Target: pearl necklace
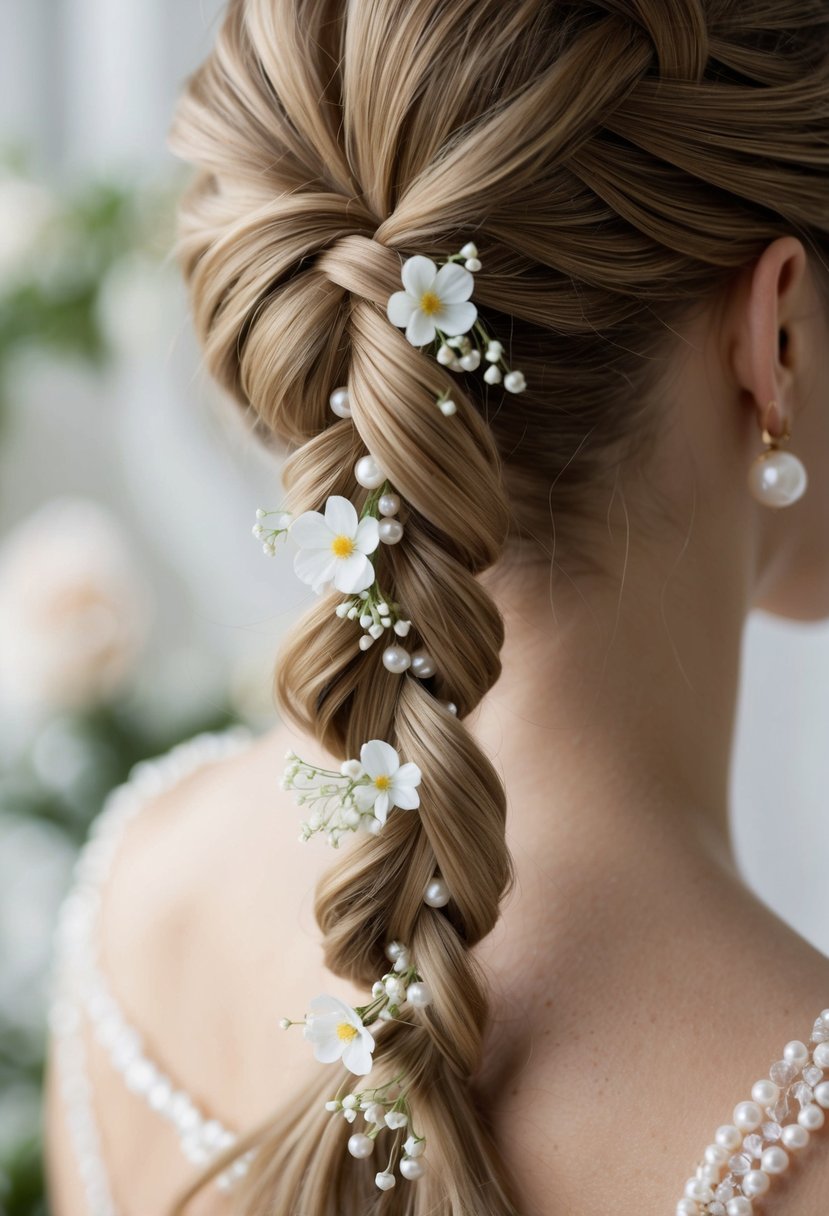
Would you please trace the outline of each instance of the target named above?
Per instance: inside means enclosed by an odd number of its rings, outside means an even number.
[[[751,1216],[754,1210],[752,1200],[767,1193],[772,1175],[784,1173],[789,1166],[791,1152],[801,1150],[808,1144],[811,1134],[823,1126],[829,1104],[829,1080],[824,1080],[824,1070],[829,1069],[829,1011],[828,1007],[816,1018],[810,1039],[811,1048],[797,1039],[787,1043],[779,1060],[771,1066],[768,1079],[762,1078],[752,1086],[750,1100],[740,1102],[733,1108],[732,1123],[719,1126],[694,1175],[686,1183],[684,1195],[677,1204],[675,1216]],[[794,1101],[800,1105],[796,1120],[783,1125]]]
[[[68,1131],[90,1211],[97,1216],[117,1216],[102,1153],[99,1128],[94,1113],[85,1046],[81,1031],[82,1015],[86,1013],[95,1036],[130,1089],[144,1100],[150,1109],[174,1125],[183,1154],[195,1165],[205,1165],[235,1142],[237,1136],[207,1114],[145,1053],[139,1031],[128,1021],[109,988],[99,964],[97,935],[102,886],[110,871],[124,828],[152,798],[166,791],[200,767],[223,759],[247,747],[254,738],[246,728],[234,728],[222,733],[200,735],[177,746],[161,757],[135,764],[126,782],[110,792],[75,863],[73,885],[62,905],[57,924],[53,994],[48,1022],[55,1041],[55,1056],[59,1087],[66,1111]],[[247,1151],[215,1178],[218,1189],[226,1193],[246,1171],[254,1150]]]

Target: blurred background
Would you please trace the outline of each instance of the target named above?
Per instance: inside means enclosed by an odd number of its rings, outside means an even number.
[[[48,1211],[42,1185],[39,1098],[53,922],[80,843],[108,790],[124,779],[133,764],[203,730],[243,721],[258,730],[274,724],[269,685],[278,639],[309,596],[291,573],[286,548],[267,560],[250,534],[256,506],[279,506],[278,462],[251,441],[244,421],[213,390],[200,365],[171,251],[174,200],[184,175],[165,150],[165,132],[179,83],[209,47],[221,5],[219,0],[0,0],[0,371],[0,1214],[34,1216]],[[760,897],[816,946],[829,954],[829,626],[782,623],[756,613],[747,629],[733,788],[735,846],[744,875]]]

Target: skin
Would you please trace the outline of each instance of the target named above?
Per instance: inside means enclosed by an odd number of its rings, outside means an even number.
[[[474,949],[490,983],[492,1018],[474,1088],[519,1186],[523,1212],[660,1216],[671,1212],[706,1145],[791,1038],[808,1038],[814,1016],[829,1004],[829,961],[758,901],[739,876],[729,835],[728,787],[743,626],[753,607],[803,621],[829,616],[829,320],[801,241],[789,236],[773,241],[717,305],[689,322],[664,395],[665,427],[649,468],[623,472],[607,505],[608,529],[588,542],[602,557],[604,576],[550,575],[549,565],[522,565],[489,575],[507,623],[503,676],[468,723],[501,772],[509,794],[508,837],[517,879],[495,931]],[[332,858],[321,840],[299,847],[294,799],[274,786],[287,746],[326,762],[317,745],[281,725],[243,754],[161,796],[130,827],[105,896],[103,953],[113,987],[155,1052],[219,1119],[242,1128],[301,1095],[318,1068],[298,1029],[275,1030],[280,1015],[299,1018],[311,994],[333,992],[355,1005],[367,994],[324,970],[312,913],[313,888]],[[124,1215],[159,1211],[191,1174],[168,1128],[126,1090],[92,1043],[91,1067],[113,1181]],[[778,434],[785,418],[811,481],[801,501],[776,513],[755,502],[745,485],[764,421]],[[829,1188],[829,1125],[763,1199],[763,1216],[817,1213]],[[60,1108],[50,1083],[47,1111],[56,1216],[84,1212]],[[192,1210],[206,1215],[227,1210],[212,1189]],[[779,401],[783,417],[765,417],[771,400]]]

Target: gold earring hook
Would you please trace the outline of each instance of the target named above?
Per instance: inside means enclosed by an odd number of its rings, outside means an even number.
[[[778,403],[775,399],[768,403],[765,412],[764,423],[762,429],[762,439],[763,443],[773,448],[790,439],[791,435],[789,420],[787,416],[783,415]],[[778,436],[772,435],[768,429],[768,423],[770,411],[776,408],[781,414],[783,425],[782,433]]]

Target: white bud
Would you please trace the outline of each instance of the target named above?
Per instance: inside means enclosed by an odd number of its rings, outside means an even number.
[[[414,1136],[409,1136],[402,1147],[405,1154],[412,1158],[421,1156],[425,1148],[425,1141],[416,1139]]]
[[[382,636],[384,629],[383,623],[377,623],[371,625],[368,631],[370,636],[375,640]]]
[[[516,393],[520,393],[524,391],[526,387],[526,381],[522,372],[518,371],[510,371],[504,378],[504,386],[509,392]]]
[[[450,399],[446,399],[446,400],[439,402],[439,407],[442,413],[446,416],[451,416],[455,414],[457,409],[456,403]]]
[[[345,618],[348,614],[350,605],[348,601],[344,601],[336,606],[335,611],[336,616],[340,618]]]
[[[359,622],[362,628],[367,629],[373,623],[373,618],[371,614],[362,614],[359,619]]]
[[[466,259],[474,258],[478,258],[478,250],[476,246],[473,242],[468,242],[459,251],[461,256]]]
[[[493,363],[498,361],[501,357],[503,353],[503,346],[499,341],[493,340],[488,343],[485,355],[486,360]]]
[[[343,1108],[348,1110],[355,1109],[359,1106],[359,1099],[357,1095],[353,1093],[349,1093],[342,1100],[342,1104]]]
[[[500,383],[502,379],[502,374],[499,368],[493,363],[491,365],[484,374],[484,379],[488,384],[493,385]]]
[[[411,625],[411,621],[407,619],[400,619],[393,625],[394,633],[401,637],[405,637],[409,633]]]
[[[381,616],[380,621],[381,625],[385,628],[391,627],[392,622],[390,616]]]
[[[474,273],[481,270],[481,261],[477,258],[468,258],[465,262],[465,268],[469,271]]]
[[[259,539],[263,535],[265,530],[261,524],[255,524],[252,529],[252,534],[255,538]]]
[[[344,776],[346,776],[356,780],[363,775],[363,768],[359,761],[355,759],[347,759],[340,765],[340,773]]]
[[[256,513],[256,518],[261,520],[265,517],[266,513],[263,508],[260,507],[256,509],[255,515]]]
[[[448,344],[444,343],[439,347],[436,357],[438,362],[445,366],[450,366],[455,358],[454,352]]]
[[[396,1180],[395,1175],[388,1171],[382,1171],[375,1174],[375,1183],[378,1188],[384,1191],[392,1189],[396,1184]]]
[[[291,1023],[290,1019],[284,1017],[279,1020],[279,1025],[281,1029],[286,1030],[290,1027]]]
[[[353,620],[357,618],[359,614],[358,610],[356,606],[352,605],[348,610],[346,614],[348,618]]]
[[[385,1122],[388,1127],[394,1129],[405,1127],[408,1121],[407,1115],[402,1111],[389,1111],[385,1116]]]
[[[463,370],[470,372],[474,371],[479,367],[481,360],[481,356],[479,351],[475,350],[461,356],[460,362]]]
[[[382,602],[377,604],[377,611],[383,616],[389,613],[389,606],[386,602]]]
[[[332,1112],[337,1112],[340,1108],[340,1103],[338,1099],[333,1099],[325,1102],[325,1109]]]
[[[373,644],[375,639],[370,634],[364,634],[359,640],[359,646],[360,650],[365,651]]]

